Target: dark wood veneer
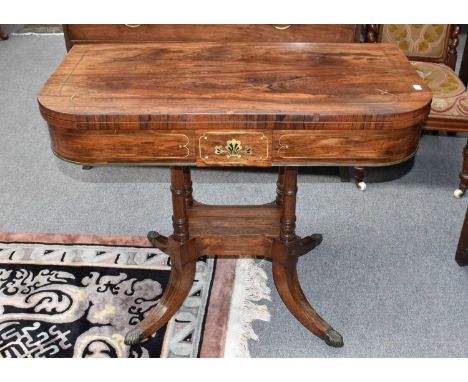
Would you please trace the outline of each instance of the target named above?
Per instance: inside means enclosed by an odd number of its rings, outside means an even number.
[[[277,164],[317,164],[329,162],[346,165],[360,164],[372,165],[398,162],[412,155],[416,150],[419,132],[418,125],[423,122],[429,109],[431,94],[416,74],[398,48],[390,45],[338,44],[272,44],[240,43],[225,45],[214,43],[176,43],[154,44],[130,44],[76,45],[43,88],[39,97],[41,113],[49,123],[55,152],[64,159],[85,164],[122,163],[173,163],[205,165],[245,165],[266,166]],[[254,152],[238,158],[215,154],[215,148],[235,137],[245,146],[252,146]],[[421,85],[422,91],[413,90],[412,84]]]
[[[248,24],[230,25],[213,24],[209,25],[154,25],[148,24],[138,25],[114,24],[110,25],[76,24],[63,25],[68,51],[74,44],[85,43],[132,42],[216,42],[220,43],[241,42],[258,42],[262,43],[275,42],[304,42],[327,43],[347,43],[358,42],[360,38],[361,26],[354,24],[287,25]]]

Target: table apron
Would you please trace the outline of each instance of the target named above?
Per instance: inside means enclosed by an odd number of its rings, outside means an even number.
[[[420,132],[420,125],[396,129],[343,130],[323,129],[299,130],[169,130],[162,131],[152,130],[81,130],[57,128],[49,124],[53,150],[56,155],[67,161],[87,165],[123,164],[128,165],[191,165],[201,167],[251,166],[264,167],[279,165],[360,165],[372,166],[386,165],[400,162],[412,156],[417,150]]]

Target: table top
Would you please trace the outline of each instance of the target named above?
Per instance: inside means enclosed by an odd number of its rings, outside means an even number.
[[[431,92],[417,75],[402,52],[395,45],[377,44],[246,43],[146,43],[128,44],[75,45],[45,85],[38,98],[43,114],[58,119],[87,122],[92,115],[92,122],[108,122],[111,115],[114,122],[141,122],[143,116],[146,122],[168,122],[177,123],[275,120],[278,124],[296,120],[314,122],[340,119],[344,121],[374,118],[398,119],[398,115],[421,112],[431,101]]]
[[[43,87],[38,99],[41,112],[48,123],[54,152],[63,159],[89,165],[119,163],[213,166],[251,166],[332,164],[355,165],[378,165],[396,163],[413,155],[417,149],[421,124],[429,112],[432,95],[403,54],[396,46],[381,44],[240,43],[114,43],[74,46]]]

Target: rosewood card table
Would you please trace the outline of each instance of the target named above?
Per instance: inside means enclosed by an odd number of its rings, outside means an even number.
[[[397,46],[382,44],[241,43],[114,43],[94,45],[80,44],[73,47],[42,89],[38,98],[40,110],[48,124],[54,153],[62,159],[87,166],[117,164],[159,165],[171,166],[171,186],[173,210],[173,235],[166,237],[153,231],[147,235],[151,243],[171,257],[172,269],[169,284],[156,307],[126,335],[126,344],[136,344],[162,327],[181,305],[188,294],[194,277],[196,259],[201,256],[263,256],[271,259],[276,287],[286,306],[304,326],[331,346],[343,346],[343,337],[315,312],[301,289],[296,268],[298,257],[307,253],[322,242],[322,235],[315,234],[301,238],[295,234],[297,178],[297,166],[312,165],[374,166],[389,165],[409,159],[417,149],[421,125],[429,111],[432,95]],[[258,206],[222,206],[201,204],[193,199],[190,166],[277,166],[279,170],[275,202]]]

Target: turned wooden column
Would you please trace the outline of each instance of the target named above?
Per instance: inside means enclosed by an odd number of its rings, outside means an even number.
[[[193,192],[191,176],[191,172],[190,167],[184,167],[184,185],[185,197],[186,207],[189,208],[193,206],[193,201],[194,203],[193,196]]]
[[[451,31],[450,38],[448,42],[448,46],[447,65],[455,71],[457,59],[457,49],[459,41],[459,35],[461,31],[461,29],[460,25],[456,24],[454,24]]]
[[[172,218],[174,231],[173,236],[175,240],[182,243],[188,240],[189,236],[187,215],[185,187],[185,167],[171,167],[171,188],[172,196],[173,214]]]
[[[296,208],[297,182],[297,174],[298,172],[297,167],[283,167],[283,181],[282,202],[280,222],[280,238],[285,245],[296,239],[295,228],[296,216],[295,212]]]
[[[275,202],[277,206],[281,206],[283,202],[284,174],[284,167],[278,167],[278,176],[276,186],[277,184],[276,195],[276,200]]]

